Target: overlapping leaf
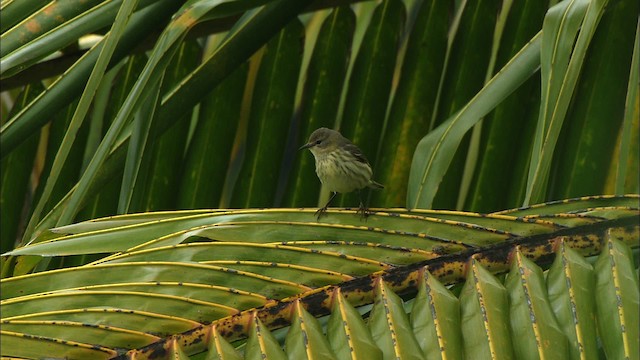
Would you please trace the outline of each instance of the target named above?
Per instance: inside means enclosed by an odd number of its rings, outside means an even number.
[[[408,286],[419,288],[420,295],[406,303],[393,292],[402,291],[393,273],[380,274],[369,279],[367,289],[349,286],[354,281],[324,290],[325,307],[331,311],[327,324],[326,337],[313,319],[307,318],[311,323],[303,329],[300,318],[307,317],[309,312],[318,316],[323,312],[313,300],[308,302],[303,297],[217,321],[209,326],[203,326],[176,337],[186,344],[183,350],[191,355],[204,350],[209,354],[218,353],[230,345],[220,337],[234,340],[243,330],[254,348],[261,353],[274,353],[282,357],[282,350],[289,356],[328,358],[382,358],[382,354],[394,354],[403,358],[447,358],[451,356],[464,356],[460,351],[477,356],[511,357],[516,352],[521,357],[544,355],[548,357],[562,359],[569,358],[567,351],[571,351],[575,358],[595,356],[597,352],[585,353],[584,342],[567,342],[564,331],[559,331],[556,320],[570,318],[562,323],[567,326],[584,326],[574,322],[574,317],[583,318],[593,316],[593,308],[581,306],[561,309],[549,306],[557,295],[569,296],[580,287],[596,282],[596,275],[592,272],[582,279],[566,283],[566,288],[558,292],[542,280],[542,269],[524,256],[528,244],[502,255],[505,259],[512,255],[512,267],[504,281],[489,270],[481,252],[467,261],[471,270],[458,299],[427,271],[434,266],[436,262],[427,262],[425,267],[413,270],[418,274],[417,282]],[[617,254],[618,275],[634,277],[635,271],[627,266],[631,259],[628,246],[617,240],[604,239]],[[627,321],[637,315],[636,296],[623,295],[623,302],[598,308],[598,316],[605,317],[610,310],[625,315]],[[568,243],[559,239],[554,271],[568,274],[573,265],[565,262]],[[130,352],[124,358],[149,359],[157,355],[158,344]],[[597,335],[602,339],[618,341],[628,336],[634,337],[636,332],[604,330]],[[353,306],[360,303],[361,299],[344,300],[353,295],[367,293],[374,305],[359,311]],[[274,329],[290,323],[284,345],[275,343],[276,333]],[[206,345],[191,340],[208,336],[217,338],[215,344]],[[616,281],[605,275],[601,284],[614,290]],[[634,247],[638,246],[638,231],[626,240]],[[629,347],[617,344],[614,351],[633,351],[633,345]],[[461,339],[460,334],[464,334],[464,351],[460,344],[448,343],[453,339]],[[625,285],[625,289],[637,292],[637,283]],[[425,327],[436,330],[429,337],[421,331]],[[523,330],[536,332],[534,336],[519,336]],[[161,343],[166,350],[175,339]],[[603,252],[602,259],[608,258],[612,252]],[[294,347],[289,343],[297,337],[299,341]],[[551,328],[556,332],[555,337],[549,337]],[[256,343],[256,336],[267,341]],[[407,311],[411,312],[411,322],[407,320]],[[509,297],[523,300],[510,302]],[[558,348],[557,343],[564,343],[563,349]],[[253,358],[246,351],[245,359]],[[416,348],[418,341],[422,344],[420,349]],[[538,262],[544,257],[534,257]]]
[[[587,228],[638,217],[637,196],[608,198],[586,198],[538,207],[510,211],[518,216],[429,211],[411,212],[376,211],[364,222],[351,210],[334,210],[319,223],[310,211],[279,210],[192,211],[138,214],[107,218],[66,226],[48,234],[58,238],[24,247],[24,251],[51,255],[77,247],[86,252],[105,251],[104,245],[127,237],[133,240],[119,243],[125,250],[87,265],[3,279],[1,283],[3,326],[2,340],[15,356],[33,356],[32,352],[14,352],[32,342],[34,347],[45,346],[61,356],[115,356],[117,349],[141,348],[171,334],[185,332],[185,339],[217,333],[214,343],[198,341],[161,342],[169,352],[178,349],[188,355],[206,349],[219,352],[231,351],[226,342],[242,336],[245,325],[254,324],[244,334],[250,337],[243,354],[343,354],[348,351],[383,354],[454,354],[453,345],[440,342],[443,336],[450,340],[464,335],[464,348],[498,352],[509,350],[509,310],[494,300],[486,300],[499,284],[485,268],[495,271],[508,270],[508,265],[490,265],[498,258],[509,259],[508,250],[482,256],[479,246],[510,248],[508,244],[530,238],[547,245],[546,238],[582,227]],[[461,279],[467,255],[441,255],[459,249],[474,253],[475,281],[470,278],[460,304],[441,284]],[[379,296],[368,323],[372,338],[366,337],[349,307],[375,300]],[[411,319],[404,313],[402,300],[391,292],[417,290],[423,294],[415,299]],[[588,221],[567,225],[553,220],[600,209],[608,217],[584,216]],[[284,347],[266,330],[295,322]],[[329,312],[334,312],[326,339],[310,316]],[[422,261],[434,275],[424,274],[423,283],[413,280],[417,270],[399,266]],[[520,290],[520,295],[547,298],[545,292]],[[486,322],[484,337],[471,323],[473,319]],[[542,260],[545,255],[528,248],[521,253]],[[346,301],[330,301],[340,288]],[[200,325],[220,319],[220,328]],[[462,305],[462,318],[450,317]],[[90,332],[79,331],[87,323],[94,324]],[[74,344],[99,344],[105,348],[92,348]],[[502,315],[483,320],[483,314],[495,313]],[[433,314],[428,321],[417,314],[426,312]],[[523,273],[514,265],[513,276]],[[54,335],[64,328],[65,338]],[[238,226],[244,230],[238,232],[228,229]],[[303,301],[293,308],[297,296]],[[496,346],[497,339],[508,342]],[[241,311],[259,308],[255,313]],[[310,343],[299,342],[306,336]],[[427,338],[414,338],[421,333]],[[150,354],[145,349],[141,358]],[[104,341],[95,341],[102,334]]]

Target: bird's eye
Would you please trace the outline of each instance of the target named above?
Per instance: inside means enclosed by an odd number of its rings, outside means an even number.
[[[317,145],[321,144],[322,140],[318,140],[314,143]]]

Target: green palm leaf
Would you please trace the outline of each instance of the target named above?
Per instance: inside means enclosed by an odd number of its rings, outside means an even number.
[[[633,358],[638,352],[638,286],[637,265],[639,202],[638,194],[638,2],[630,0],[488,1],[383,0],[379,2],[264,0],[122,1],[118,0],[53,2],[6,0],[0,6],[0,76],[4,84],[0,104],[0,176],[1,356],[31,358],[464,358]],[[312,156],[294,151],[319,126],[339,128],[365,152],[385,189],[369,195],[373,209],[365,220],[357,216],[354,197],[346,196],[319,221],[313,215],[326,196],[314,174]],[[523,207],[517,206],[563,198],[570,199]]]
[[[429,211],[429,216],[399,215],[368,219],[385,227],[347,225],[339,223],[314,223],[334,230],[318,237],[332,236],[354,240],[353,231],[368,231],[369,243],[311,239],[309,234],[289,225],[286,230],[274,231],[266,220],[258,227],[246,226],[229,239],[215,230],[183,238],[184,243],[161,247],[155,238],[141,246],[132,241],[132,248],[86,265],[3,279],[1,285],[3,322],[10,325],[2,339],[13,349],[25,338],[16,332],[48,337],[59,329],[61,338],[41,341],[60,345],[67,341],[92,344],[102,330],[112,350],[139,347],[158,341],[145,322],[125,326],[127,317],[149,317],[154,321],[165,321],[171,329],[190,327],[182,336],[188,339],[212,329],[212,325],[195,325],[215,322],[219,335],[233,342],[244,335],[250,338],[244,353],[283,351],[274,339],[269,348],[249,348],[252,336],[264,336],[266,330],[293,323],[283,347],[289,355],[302,352],[295,339],[302,330],[317,338],[303,349],[330,354],[339,342],[340,330],[331,330],[338,337],[325,339],[320,326],[308,318],[337,311],[345,316],[349,313],[333,307],[332,296],[343,296],[347,302],[342,306],[360,306],[375,302],[368,321],[373,341],[383,354],[415,354],[433,347],[425,343],[439,340],[434,334],[418,341],[417,334],[447,331],[453,339],[463,334],[465,350],[475,353],[501,351],[528,354],[525,342],[509,344],[510,337],[528,339],[533,350],[543,353],[548,349],[535,344],[549,344],[542,338],[562,339],[566,351],[585,342],[595,347],[595,334],[570,341],[565,332],[583,334],[583,330],[559,329],[554,311],[563,311],[564,316],[575,313],[573,306],[558,308],[556,297],[575,297],[573,288],[584,292],[594,285],[594,272],[587,273],[583,284],[573,275],[570,289],[548,288],[535,261],[547,266],[556,246],[576,259],[572,247],[589,256],[601,250],[600,241],[607,236],[625,240],[627,245],[611,240],[617,246],[639,246],[636,223],[639,216],[635,197],[588,198],[505,212],[520,213],[518,217]],[[69,241],[84,251],[104,252],[103,248],[93,240],[96,234],[108,234],[103,243],[119,237],[135,237],[135,231],[123,236],[120,232],[139,227],[163,240],[167,222],[190,224],[183,213],[168,213],[131,215],[65,226],[65,233],[77,233],[22,248],[30,254],[53,255]],[[280,210],[211,212],[194,211],[188,219],[206,214],[206,219],[243,225],[243,218],[282,216]],[[384,234],[411,233],[414,225],[439,236],[420,237],[421,242],[406,242],[404,246],[384,246]],[[460,319],[455,317],[458,301],[439,283],[450,284],[465,279],[465,264],[472,269],[460,294]],[[420,294],[413,301],[416,313],[408,317],[400,298],[392,293],[409,294],[416,291]],[[418,308],[420,303],[446,312],[427,323],[417,315],[430,310]],[[546,282],[564,275],[570,263],[555,261]],[[79,320],[91,323],[98,320],[107,326],[90,333],[78,332]],[[206,343],[188,341],[192,346],[180,346],[188,355],[207,349]],[[360,220],[352,210],[341,210],[327,218],[331,218]],[[446,236],[461,239],[457,242],[468,250],[442,255],[453,244]],[[561,223],[572,214],[588,220],[568,225]],[[490,273],[509,271],[504,285]],[[634,320],[625,304],[622,323]],[[487,338],[475,330],[484,320]],[[530,311],[545,320],[531,323]],[[607,217],[589,215],[606,208]],[[314,219],[312,211],[293,215]],[[593,313],[595,303],[579,308]],[[634,289],[632,275],[625,289]],[[402,335],[407,343],[391,340]],[[632,292],[624,297],[636,302]],[[575,323],[571,317],[562,326]],[[485,227],[488,220],[497,228]],[[452,352],[446,345],[440,352]],[[159,337],[173,334],[164,330]],[[478,241],[485,232],[487,240]],[[628,252],[624,261],[632,261]],[[633,267],[622,270],[627,275]]]

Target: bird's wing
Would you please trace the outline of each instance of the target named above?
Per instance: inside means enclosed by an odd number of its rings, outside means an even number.
[[[350,142],[346,144],[345,143],[344,148],[355,156],[357,160],[363,163],[369,164],[369,163],[367,159],[360,149],[355,145],[354,144]]]

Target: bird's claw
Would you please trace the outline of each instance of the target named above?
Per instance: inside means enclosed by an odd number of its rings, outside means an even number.
[[[316,211],[314,215],[318,221],[319,221],[323,214],[324,215],[326,216],[327,206],[320,208]]]
[[[361,220],[366,220],[370,214],[369,209],[364,206],[362,202],[361,202],[357,211],[356,210],[356,214],[360,213]]]

